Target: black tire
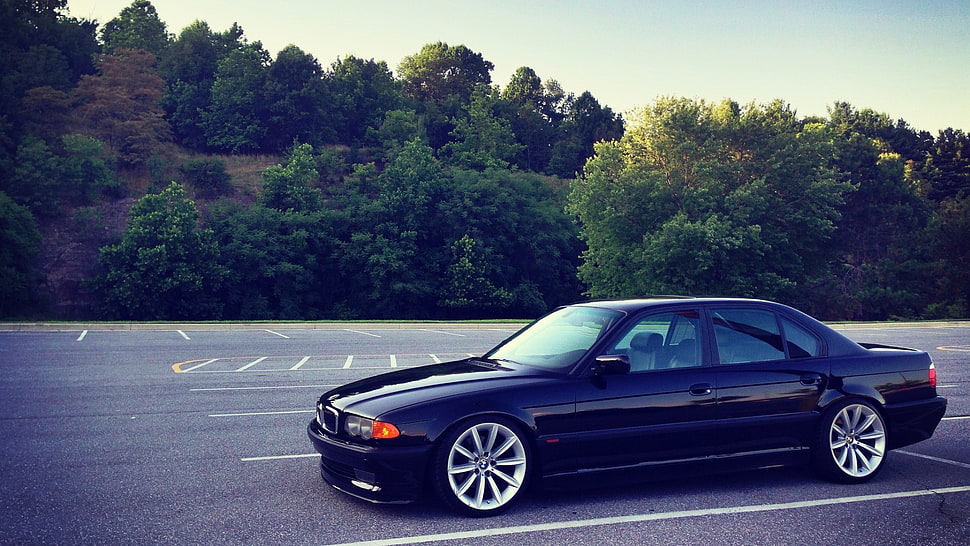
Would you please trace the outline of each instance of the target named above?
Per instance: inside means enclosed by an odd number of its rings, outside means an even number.
[[[529,442],[518,426],[509,420],[499,417],[491,417],[463,422],[455,427],[442,438],[436,451],[431,470],[431,481],[436,494],[445,505],[461,514],[477,517],[490,516],[502,513],[523,495],[532,472],[533,460]]]
[[[825,412],[820,422],[815,443],[812,450],[813,467],[823,478],[842,483],[863,483],[873,478],[883,468],[888,451],[888,436],[885,422],[878,408],[870,402],[859,399],[853,399],[840,402]]]

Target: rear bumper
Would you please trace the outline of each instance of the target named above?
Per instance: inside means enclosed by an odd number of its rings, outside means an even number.
[[[891,428],[889,432],[890,449],[900,448],[930,438],[944,415],[947,407],[947,399],[938,396],[930,399],[890,405],[885,406],[886,416]]]
[[[308,426],[308,435],[316,451],[321,454],[321,475],[325,481],[337,489],[353,496],[375,503],[403,503],[418,500],[424,493],[425,474],[432,452],[432,445],[376,447],[351,443],[333,437],[320,428],[315,419]]]

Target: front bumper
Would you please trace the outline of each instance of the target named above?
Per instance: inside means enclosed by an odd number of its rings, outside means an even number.
[[[347,442],[324,432],[314,418],[308,426],[308,435],[316,451],[321,454],[321,474],[324,480],[335,488],[348,494],[371,502],[384,503],[404,503],[418,500],[424,493],[425,475],[433,450],[432,445],[378,447]]]

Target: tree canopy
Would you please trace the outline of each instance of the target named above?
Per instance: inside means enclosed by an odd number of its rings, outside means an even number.
[[[955,128],[932,135],[882,113],[837,100],[825,116],[801,117],[783,100],[745,105],[665,96],[624,118],[587,91],[575,92],[523,65],[506,82],[493,82],[494,63],[461,43],[429,42],[390,70],[387,61],[346,56],[322,61],[293,43],[271,53],[236,24],[220,32],[199,19],[172,35],[149,0],[135,0],[105,25],[65,16],[66,1],[0,0],[0,214],[7,219],[2,274],[16,292],[4,292],[0,314],[89,314],[97,302],[105,317],[131,319],[198,318],[408,318],[533,317],[559,304],[584,297],[640,296],[656,293],[749,295],[791,302],[823,318],[856,319],[967,317],[970,294],[967,241],[970,237],[970,137]],[[62,280],[99,288],[77,304],[52,302]],[[65,264],[59,256],[101,256]]]

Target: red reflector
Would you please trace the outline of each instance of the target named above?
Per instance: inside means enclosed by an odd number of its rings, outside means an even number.
[[[937,385],[937,373],[935,368],[935,364],[931,364],[929,370],[929,381],[931,386],[935,388]]]

